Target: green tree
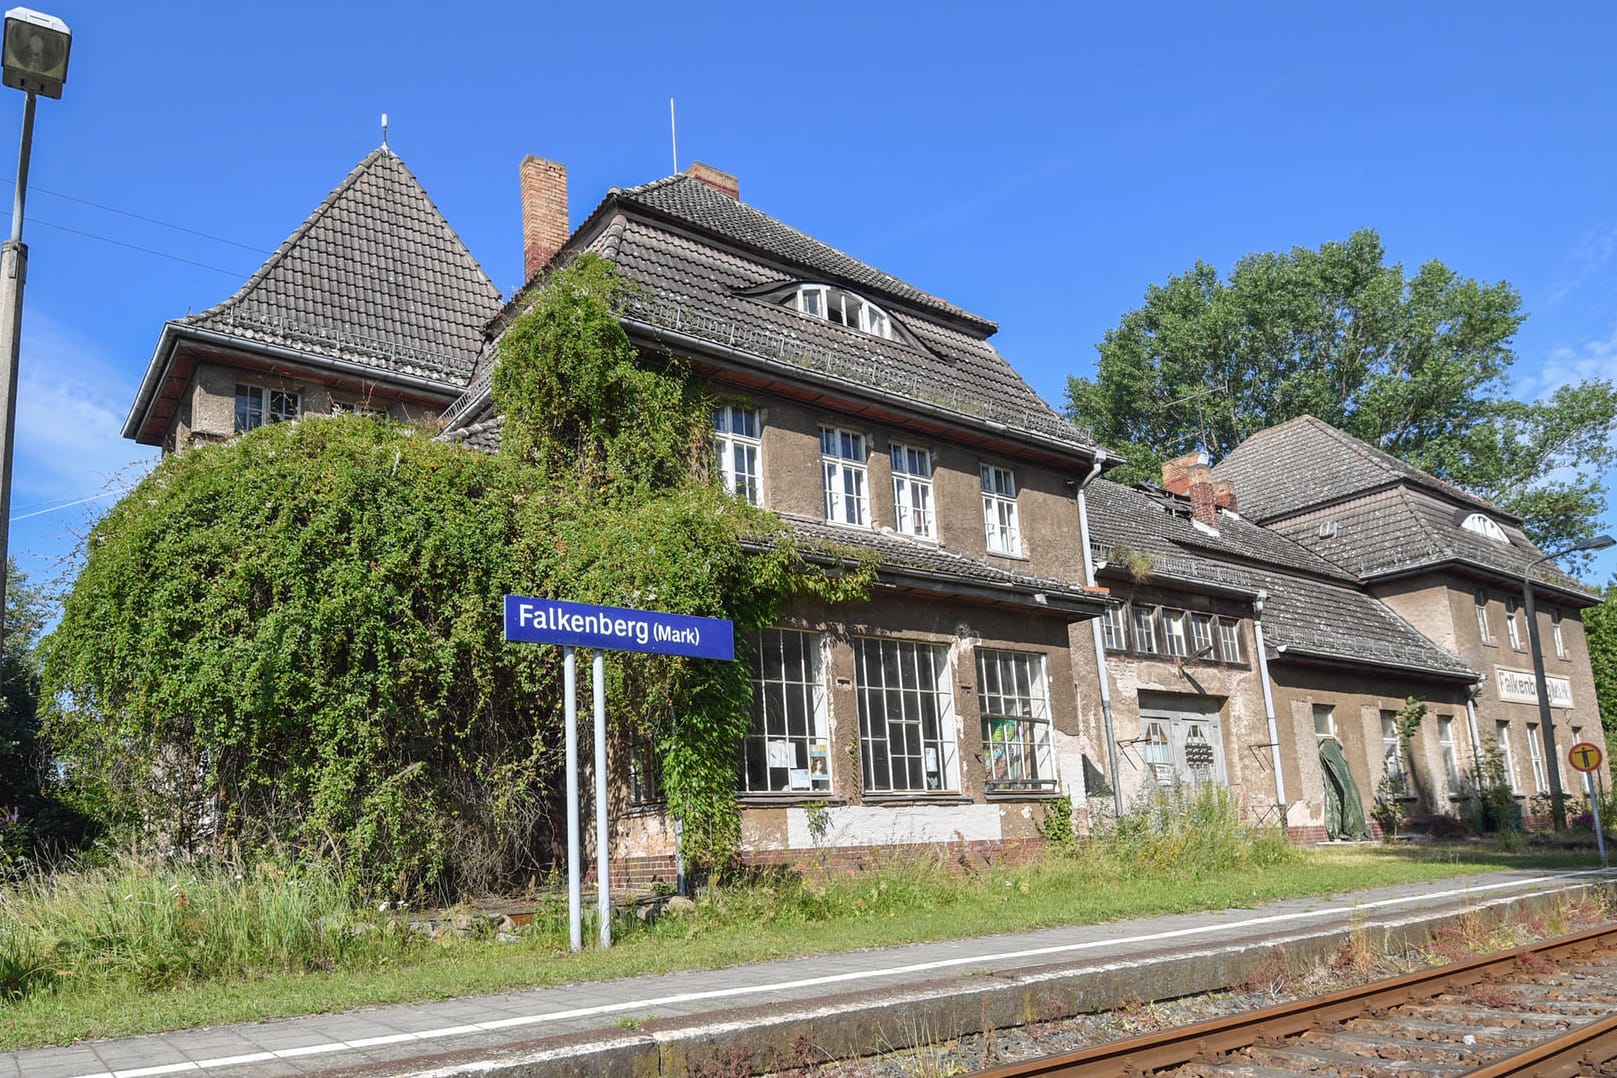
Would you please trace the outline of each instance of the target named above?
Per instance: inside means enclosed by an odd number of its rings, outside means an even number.
[[[1094,378],[1068,378],[1068,415],[1130,458],[1124,479],[1155,480],[1162,461],[1204,447],[1218,460],[1256,431],[1307,413],[1525,518],[1530,536],[1546,546],[1592,538],[1605,501],[1598,477],[1614,460],[1612,433],[1617,429],[1617,389],[1605,379],[1564,386],[1542,401],[1524,402],[1510,398],[1511,339],[1525,318],[1518,295],[1507,283],[1481,284],[1433,260],[1408,277],[1400,265],[1388,265],[1378,234],[1364,228],[1340,243],[1246,256],[1225,279],[1205,263],[1148,290],[1144,305],[1127,313],[1098,346],[1099,360]]]
[[[1608,755],[1617,750],[1617,575],[1604,588],[1604,600],[1600,605],[1583,610],[1582,617],[1594,678],[1598,708],[1605,734]]]
[[[56,709],[49,724],[78,795],[129,839],[159,850],[248,852],[267,847],[334,861],[360,891],[453,895],[524,880],[548,867],[560,838],[561,651],[503,642],[500,597],[514,593],[732,619],[739,639],[774,620],[786,595],[803,588],[830,600],[863,594],[870,570],[858,564],[834,579],[803,563],[780,520],[730,497],[703,475],[706,405],[675,361],[643,365],[610,310],[615,283],[608,265],[589,258],[558,274],[506,334],[494,387],[506,418],[506,451],[494,456],[434,440],[427,431],[356,417],[308,417],[167,457],[90,531],[84,564],[45,647],[45,694]],[[633,655],[609,662],[612,730],[647,734],[656,746],[669,809],[682,820],[688,861],[722,866],[739,840],[734,757],[751,711],[746,665]]]
[[[40,689],[37,644],[49,613],[49,602],[43,590],[29,582],[13,561],[8,561],[4,653],[0,660],[0,879],[38,864],[47,864],[79,847],[92,832],[89,822],[56,798],[54,760],[42,733],[39,712]]]

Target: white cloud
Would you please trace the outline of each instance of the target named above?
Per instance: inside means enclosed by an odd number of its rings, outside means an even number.
[[[1617,256],[1617,227],[1602,227],[1587,233],[1569,255],[1562,276],[1554,285],[1549,296],[1549,304],[1554,305],[1560,303],[1599,273]]]
[[[1519,362],[1512,372],[1516,377],[1516,397],[1523,400],[1539,399],[1562,386],[1582,381],[1617,377],[1617,327],[1605,337],[1586,340],[1575,345],[1563,345],[1553,348],[1536,367]]]

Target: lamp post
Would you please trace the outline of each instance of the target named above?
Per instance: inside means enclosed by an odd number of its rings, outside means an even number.
[[[1540,557],[1528,563],[1523,572],[1523,593],[1525,612],[1528,624],[1530,648],[1534,666],[1535,688],[1550,785],[1553,828],[1558,831],[1566,827],[1566,816],[1547,688],[1547,682],[1535,607],[1535,600],[1531,571],[1538,565],[1570,553],[1605,549],[1617,544],[1613,537],[1605,534]]]
[[[19,6],[5,12],[0,51],[0,83],[26,93],[10,237],[0,248],[0,394],[4,396],[4,412],[0,419],[0,443],[3,447],[3,461],[0,465],[0,657],[4,652],[4,638],[14,438],[22,308],[28,251],[21,239],[36,97],[38,93],[59,100],[65,82],[72,34],[63,20]]]

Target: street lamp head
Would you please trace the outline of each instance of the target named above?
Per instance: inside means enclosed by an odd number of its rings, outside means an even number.
[[[3,45],[0,49],[0,68],[5,86],[39,94],[54,99],[60,99],[66,77],[72,34],[65,22],[53,16],[21,7],[6,10],[4,17]]]
[[[1617,540],[1608,534],[1601,534],[1573,549],[1588,551],[1595,551],[1607,549],[1617,544]]]

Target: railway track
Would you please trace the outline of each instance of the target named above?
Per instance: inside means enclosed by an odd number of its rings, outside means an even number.
[[[1412,1076],[1576,1076],[1617,1074],[1617,924],[1322,996],[979,1072],[977,1078],[1023,1078],[1027,1076],[1173,1075],[1177,1078],[1319,1076],[1408,1078]]]

